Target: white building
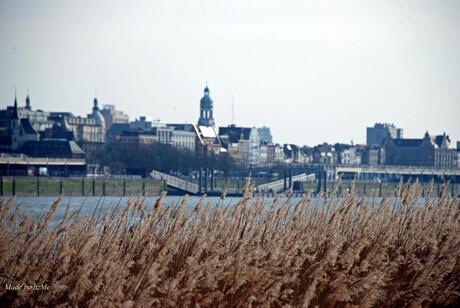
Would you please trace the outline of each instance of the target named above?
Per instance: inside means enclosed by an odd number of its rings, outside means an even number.
[[[342,151],[341,156],[341,163],[345,165],[360,165],[361,163],[361,158],[359,154],[357,152],[356,148],[352,147]]]
[[[122,111],[116,109],[115,105],[114,105],[107,104],[103,105],[103,109],[100,111],[103,116],[105,120],[105,128],[106,132],[109,130],[112,125],[112,124],[119,123],[129,123],[129,116]]]
[[[165,126],[166,127],[157,127],[152,130],[156,131],[156,132],[159,144],[160,143],[166,144],[170,144],[174,143],[172,141],[173,129]]]
[[[241,139],[243,140],[239,140],[238,145],[238,161],[242,164],[246,166],[247,165],[249,165],[250,159],[250,144],[249,140],[245,140]]]
[[[67,112],[50,112],[50,118],[54,121],[63,123],[65,128],[70,131],[72,131],[76,142],[80,145],[84,143],[105,143],[105,120],[98,107],[98,99],[94,97],[92,113],[88,114],[87,117],[75,116],[71,113]]]
[[[175,147],[183,149],[187,149],[191,151],[195,151],[196,138],[196,134],[193,132],[186,131],[182,130],[172,130],[172,143]]]
[[[249,161],[250,165],[257,165],[259,161],[260,140],[260,137],[259,132],[257,128],[252,128],[251,131],[249,139]]]
[[[259,147],[259,156],[258,165],[263,165],[268,163],[268,146],[264,144]]]
[[[276,144],[275,149],[274,158],[274,162],[276,163],[280,163],[284,162],[285,157],[284,156],[284,151],[282,146],[278,144]]]

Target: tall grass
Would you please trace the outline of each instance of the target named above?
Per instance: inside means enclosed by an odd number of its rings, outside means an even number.
[[[318,206],[309,195],[291,206],[292,200],[277,198],[269,205],[262,199],[250,200],[250,187],[238,203],[230,207],[222,207],[202,199],[191,209],[185,207],[186,199],[176,204],[165,204],[161,196],[149,210],[142,201],[129,201],[124,208],[117,207],[114,213],[99,210],[90,217],[80,217],[68,211],[54,229],[48,226],[60,203],[60,198],[39,219],[20,214],[20,208],[13,206],[15,200],[2,201],[0,209],[0,305],[5,306],[115,306],[132,307],[155,306],[237,307],[290,305],[307,307],[360,306],[403,306],[459,305],[460,290],[460,203],[443,189],[440,197],[420,199],[420,185],[401,186],[396,193],[401,204],[396,204],[394,199],[362,199],[351,193],[339,199],[324,198],[324,205]],[[6,290],[6,284],[48,284],[51,290],[31,291],[24,290],[16,291]]]

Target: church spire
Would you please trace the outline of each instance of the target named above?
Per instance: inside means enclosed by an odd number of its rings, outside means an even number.
[[[14,106],[17,110],[17,90],[15,86],[14,101]]]
[[[31,110],[31,105],[29,93],[29,87],[27,90],[27,95],[25,101],[26,105],[26,109],[29,110]]]
[[[93,110],[97,110],[99,109],[98,104],[98,100],[96,96],[93,101]]]
[[[204,89],[204,95],[200,101],[200,115],[198,123],[198,125],[203,126],[213,126],[214,124],[213,111],[213,102],[209,94],[209,89],[207,84],[206,82],[206,86]]]
[[[13,119],[19,119],[18,109],[17,98],[16,87],[15,90],[15,96],[14,100],[13,115]]]

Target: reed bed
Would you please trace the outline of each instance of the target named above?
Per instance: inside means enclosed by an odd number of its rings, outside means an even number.
[[[61,202],[60,198],[37,219],[23,214],[13,199],[3,200],[0,206],[0,305],[16,307],[30,306],[93,307],[174,307],[179,306],[212,307],[291,306],[314,307],[388,306],[405,307],[459,305],[460,294],[460,202],[442,189],[439,198],[432,198],[429,191],[420,200],[420,184],[400,185],[395,198],[385,199],[359,198],[352,192],[338,199],[323,197],[324,204],[318,205],[309,194],[294,204],[290,198],[277,198],[269,205],[263,198],[252,200],[249,185],[244,196],[236,205],[226,207],[200,199],[193,210],[185,207],[186,199],[176,204],[165,204],[161,196],[149,210],[142,200],[130,200],[125,207],[116,207],[109,210],[96,209],[89,218],[68,211],[57,225],[50,229],[49,224]],[[50,290],[6,290],[6,285],[48,285]]]

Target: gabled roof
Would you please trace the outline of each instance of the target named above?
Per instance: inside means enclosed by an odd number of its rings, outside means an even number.
[[[438,135],[433,138],[433,141],[436,146],[440,148],[441,147],[443,146],[444,142],[446,142],[446,146],[448,146],[450,143],[451,142],[449,136],[445,134],[441,135]]]
[[[298,154],[299,152],[299,147],[297,145],[293,144],[284,144],[283,149],[284,154],[288,157],[292,157]]]
[[[216,138],[217,136],[213,128],[214,127],[208,126],[199,126],[199,130],[204,138]]]
[[[315,149],[311,147],[307,147],[305,146],[301,148],[301,152],[307,155],[313,155],[314,150]]]
[[[394,145],[402,147],[420,147],[423,141],[423,139],[392,139],[394,144]]]
[[[78,145],[75,141],[69,141],[68,144],[70,152],[74,154],[80,154],[84,155],[84,152]]]
[[[71,158],[80,157],[84,158],[84,152],[74,141],[70,141],[65,139],[44,139],[40,141],[26,141],[22,147],[22,152],[28,156],[37,157]]]
[[[204,143],[211,144],[209,143],[220,145],[220,139],[217,134],[213,126],[205,126],[193,125],[196,134],[201,144],[206,144]],[[204,140],[206,139],[207,141]]]
[[[331,152],[335,151],[335,147],[327,143],[323,143],[323,144],[318,145],[314,147],[314,151],[317,152]]]
[[[21,125],[23,129],[26,134],[37,134],[37,133],[30,123],[29,119],[25,118],[27,119],[20,119]]]

